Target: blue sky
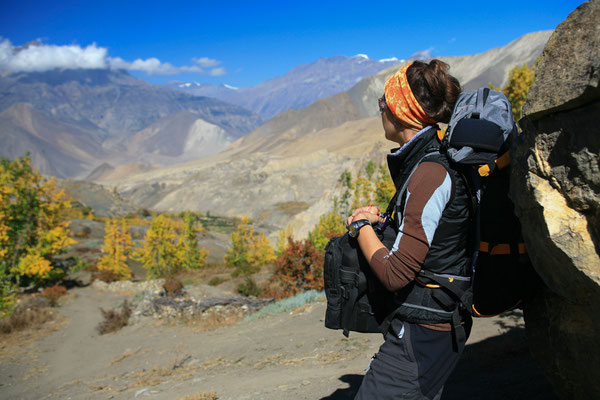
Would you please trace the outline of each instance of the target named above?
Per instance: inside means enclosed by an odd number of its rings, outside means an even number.
[[[59,1],[2,0],[0,7],[0,34],[1,40],[0,63],[18,53],[17,47],[37,39],[49,50],[14,62],[10,68],[17,69],[68,48],[72,57],[78,49],[97,62],[103,57],[104,64],[129,68],[133,74],[154,83],[163,83],[170,80],[190,80],[217,84],[224,83],[236,86],[251,86],[273,77],[282,75],[297,65],[312,62],[320,57],[365,54],[374,59],[395,57],[403,59],[420,50],[429,49],[434,56],[473,54],[504,45],[529,32],[553,29],[582,2],[567,0],[527,1],[423,1],[419,2],[387,1],[368,4],[364,1],[306,1],[294,3],[283,1],[234,1],[218,2],[196,1]]]

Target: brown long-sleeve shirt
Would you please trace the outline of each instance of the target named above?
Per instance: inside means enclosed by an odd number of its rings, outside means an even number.
[[[444,209],[451,197],[452,186],[450,177],[444,166],[435,162],[423,162],[416,169],[408,182],[407,191],[407,196],[397,237],[391,252],[383,248],[376,251],[372,257],[370,264],[377,277],[389,291],[397,291],[413,281],[421,269]],[[450,330],[450,324],[432,324],[423,326],[433,329],[440,330]]]

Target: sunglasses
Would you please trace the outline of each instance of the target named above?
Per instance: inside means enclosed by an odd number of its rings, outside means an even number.
[[[385,96],[380,97],[378,100],[379,109],[380,113],[384,113],[383,112],[387,106],[386,99],[385,101]]]

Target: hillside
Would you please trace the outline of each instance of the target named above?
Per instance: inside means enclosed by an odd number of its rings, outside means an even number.
[[[104,69],[57,70],[53,71],[5,74],[0,77],[0,112],[8,112],[0,122],[0,133],[10,145],[0,149],[0,155],[10,157],[22,155],[27,149],[34,155],[34,164],[44,172],[62,177],[85,176],[90,170],[104,162],[116,164],[130,163],[132,159],[142,159],[147,163],[172,163],[216,153],[228,144],[257,127],[263,121],[260,117],[243,108],[210,98],[193,96],[137,79],[125,71]],[[150,137],[141,149],[128,147],[128,140],[137,134],[132,143],[139,145],[139,138]],[[166,142],[179,150],[168,149],[165,158],[160,158],[165,152],[162,147]],[[36,119],[45,121],[34,126],[30,124],[32,111]],[[73,140],[56,140],[59,135],[69,134]],[[42,143],[52,143],[49,147]]]
[[[370,160],[383,161],[386,151],[394,145],[384,140],[377,104],[377,97],[381,95],[386,77],[394,71],[395,67],[361,81],[349,90],[316,102],[305,108],[281,113],[254,131],[235,142],[221,153],[202,160],[155,170],[125,178],[106,182],[109,186],[115,186],[121,195],[146,208],[168,211],[188,209],[231,216],[250,215],[256,222],[269,225],[273,231],[291,225],[297,236],[304,237],[322,214],[331,208],[333,198],[341,189],[338,180],[345,168],[355,173]],[[447,58],[453,74],[469,84],[478,80],[488,80],[500,68],[507,74],[514,65],[534,62],[551,32],[539,32],[524,36],[506,46],[471,56]],[[281,212],[290,201],[305,204],[306,209],[290,213]]]

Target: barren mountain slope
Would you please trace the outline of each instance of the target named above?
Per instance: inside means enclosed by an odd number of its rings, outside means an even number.
[[[269,232],[291,225],[298,236],[305,236],[320,216],[331,207],[333,198],[342,187],[336,183],[344,169],[355,171],[371,160],[382,161],[390,145],[384,140],[380,118],[374,117],[356,121],[348,122],[337,127],[310,133],[280,148],[272,153],[258,153],[231,157],[225,153],[195,162],[150,171],[122,179],[102,182],[109,186],[115,185],[122,196],[138,206],[163,211],[192,210],[230,216],[249,215]]]
[[[180,111],[158,121],[125,140],[123,144],[128,152],[139,161],[149,162],[153,160],[165,164],[188,161],[192,159],[197,159],[217,153],[239,137],[226,132],[223,128],[201,119],[197,114],[187,111]]]
[[[49,117],[35,110],[28,104],[16,104],[0,112],[0,155],[12,159],[18,156],[23,156],[26,152],[30,152],[33,164],[44,174],[62,177],[79,175],[94,165],[98,159],[108,155],[94,135],[95,131],[76,123],[63,123]]]

